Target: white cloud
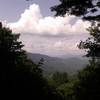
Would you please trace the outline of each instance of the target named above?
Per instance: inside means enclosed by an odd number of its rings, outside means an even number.
[[[10,26],[11,29],[15,32],[26,33],[30,33],[38,35],[54,35],[52,36],[56,35],[54,36],[58,35],[62,35],[75,34],[77,33],[78,34],[86,33],[86,31],[87,33],[86,28],[90,25],[89,22],[85,21],[87,22],[83,22],[81,19],[77,19],[75,16],[71,16],[65,15],[65,17],[53,17],[49,16],[47,17],[43,17],[43,15],[42,15],[40,10],[39,5],[35,4],[31,4],[33,5],[30,5],[29,9],[26,9],[22,15],[21,13],[21,16],[19,20],[17,22],[13,23],[9,23],[8,26]],[[74,22],[72,25],[71,21],[74,20]]]
[[[69,55],[79,55],[83,53],[82,51],[77,48],[77,45],[81,39],[86,39],[86,36],[77,36],[79,35],[74,36],[66,37],[68,36],[64,37],[46,37],[36,36],[35,34],[35,36],[31,34],[22,34],[20,40],[23,41],[23,42],[25,45],[24,49],[28,51],[29,52],[35,53],[39,53],[48,55],[53,56]]]
[[[89,22],[85,21],[85,22],[78,18],[74,16],[71,16],[65,15],[65,17],[53,17],[51,16],[43,17],[40,10],[39,5],[35,4],[33,4],[28,8],[30,9],[26,9],[17,22],[13,23],[8,23],[7,25],[14,31],[12,32],[21,33],[21,35],[20,39],[25,45],[24,49],[30,52],[45,54],[55,56],[65,55],[70,54],[80,54],[81,52],[82,51],[78,50],[77,45],[79,42],[81,40],[86,38],[87,34],[83,34],[88,32],[86,30],[86,29],[90,24]],[[6,25],[6,22],[5,23]],[[50,37],[51,36],[53,37]]]

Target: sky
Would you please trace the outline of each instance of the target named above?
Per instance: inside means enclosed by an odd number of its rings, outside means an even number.
[[[54,13],[50,11],[50,7],[55,5],[59,3],[58,0],[31,0],[27,2],[28,1],[22,0],[0,0],[0,20],[3,22],[4,26],[8,27],[12,30],[14,34],[19,33],[21,34],[20,39],[23,43],[25,45],[24,48],[27,52],[44,54],[46,55],[58,57],[70,55],[80,55],[85,53],[81,50],[79,50],[77,46],[80,41],[80,40],[84,40],[88,37],[88,33],[86,30],[90,25],[90,23],[86,21],[82,21],[81,19],[74,16],[68,16],[67,13],[64,17],[56,16],[58,17],[54,17]]]
[[[23,13],[23,11],[29,7],[29,5],[34,3],[40,5],[41,9],[41,11],[44,16],[52,15],[54,14],[50,11],[50,7],[54,5],[59,3],[59,1],[57,0],[32,0],[28,1],[24,0],[0,0],[0,14],[1,12],[0,16],[0,20],[6,20],[10,22],[11,21],[17,21],[20,16],[21,13]]]

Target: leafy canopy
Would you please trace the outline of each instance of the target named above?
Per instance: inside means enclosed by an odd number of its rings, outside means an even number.
[[[38,64],[34,64],[31,60],[27,58],[27,56],[25,52],[22,48],[23,47],[22,42],[21,42],[18,40],[20,35],[12,33],[12,31],[8,28],[3,27],[1,22],[0,24],[0,94],[1,92],[0,97],[1,95],[4,99],[6,97],[11,99],[11,98],[15,99],[16,98],[28,99],[30,100],[30,98],[36,100],[42,100],[40,99],[47,100],[64,100],[63,98],[56,89],[48,85],[48,83],[44,77],[43,77],[41,68],[40,67],[42,63],[43,58]]]
[[[59,0],[60,2],[60,4],[58,5],[56,5],[52,7],[51,8],[52,11],[56,11],[56,15],[55,13],[56,16],[61,15],[63,16],[64,15],[67,13],[68,14],[78,16],[82,16],[83,19],[90,20],[95,20],[100,21],[100,14],[95,15],[95,14],[94,13],[98,12],[100,7],[100,1],[98,0]],[[94,14],[94,15],[90,15],[90,14]]]

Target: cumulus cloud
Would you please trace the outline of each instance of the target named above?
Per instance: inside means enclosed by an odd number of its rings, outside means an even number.
[[[77,34],[87,33],[86,29],[90,24],[89,22],[85,21],[85,22],[80,19],[78,19],[74,16],[68,16],[67,14],[63,17],[57,16],[59,17],[54,17],[50,16],[44,17],[43,16],[41,13],[39,5],[35,4],[31,4],[33,5],[30,5],[29,9],[27,9],[23,12],[25,13],[22,13],[20,18],[17,22],[13,23],[9,23],[8,25],[14,32],[27,33],[31,33],[37,35],[51,35],[55,36],[60,35]],[[73,19],[73,24],[72,22]]]
[[[44,17],[41,12],[39,5],[35,4],[31,4],[29,8],[24,11],[25,12],[21,14],[20,18],[17,22],[11,23],[7,23],[5,20],[3,23],[4,26],[7,26],[11,28],[13,32],[17,33],[21,33],[21,35],[20,39],[23,43],[25,45],[24,48],[26,51],[31,52],[45,54],[54,56],[58,56],[70,54],[75,55],[73,54],[78,54],[83,53],[77,48],[77,44],[78,44],[80,40],[86,39],[87,35],[88,34],[84,34],[87,33],[86,28],[89,27],[90,23],[86,21],[85,22],[78,18],[74,16],[68,16],[67,14],[63,17],[57,16],[59,17],[54,17],[50,16]]]

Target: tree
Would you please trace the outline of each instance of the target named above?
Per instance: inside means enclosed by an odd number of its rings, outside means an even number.
[[[11,98],[15,99],[15,98],[19,99],[20,98],[25,99],[29,99],[42,100],[40,99],[47,100],[63,100],[62,96],[59,93],[56,89],[48,85],[48,83],[44,77],[43,77],[41,68],[40,67],[42,63],[42,59],[38,64],[33,63],[30,59],[28,59],[26,54],[24,50],[21,48],[23,47],[22,42],[21,43],[18,39],[20,35],[12,33],[12,31],[8,28],[3,27],[1,22],[0,24],[0,96],[4,98],[3,99],[6,97],[11,99]]]
[[[56,72],[52,74],[48,79],[49,83],[55,87],[57,88],[58,87],[63,84],[67,83],[68,81],[68,74],[66,72],[60,73],[61,72]]]
[[[93,100],[100,99],[100,11],[99,13],[100,5],[100,0],[60,0],[61,3],[60,4],[55,6],[51,8],[52,11],[56,11],[56,15],[58,16],[59,15],[64,16],[67,12],[67,14],[74,15],[80,17],[84,20],[87,20],[91,22],[91,28],[90,26],[87,30],[89,31],[90,35],[90,37],[85,41],[81,41],[79,45],[77,46],[81,49],[85,49],[87,51],[87,55],[85,56],[92,58],[92,59],[87,67],[78,73],[78,80],[74,85],[74,92],[75,100]]]
[[[92,57],[94,59],[95,58],[99,58],[100,56],[100,25],[95,23],[93,25],[87,29],[90,33],[90,37],[85,41],[81,41],[79,45],[77,46],[81,49],[86,49],[87,53],[86,56],[88,57]]]
[[[56,11],[56,14],[57,16],[60,15],[64,16],[66,13],[72,15],[79,16],[77,17],[82,17],[82,19],[86,20],[91,21],[92,25],[91,23],[91,27],[88,28],[89,34],[90,32],[91,37],[90,37],[85,41],[81,41],[79,45],[77,46],[81,49],[85,49],[87,51],[87,55],[85,56],[90,57],[91,57],[95,58],[100,56],[100,52],[99,54],[100,48],[100,15],[99,11],[100,5],[100,1],[98,0],[60,0],[61,3],[60,4],[53,7],[51,7],[52,12],[53,11]]]
[[[100,21],[100,14],[99,13],[96,15],[94,14],[100,10],[97,8],[100,8],[100,1],[98,0],[59,0],[60,2],[60,4],[52,7],[51,8],[52,11],[56,11],[56,16],[61,15],[63,16],[64,15],[67,13],[67,14],[79,16],[79,17],[82,16],[83,18],[84,19],[89,20],[93,20]],[[91,13],[94,15],[88,15],[86,14],[90,14]]]
[[[63,97],[65,100],[74,100],[73,97],[74,99],[73,95],[74,96],[73,94],[74,90],[73,92],[73,87],[74,81],[72,80],[70,81],[67,73],[66,72],[60,73],[61,72],[56,72],[54,73],[48,78],[49,84],[53,86],[54,87],[56,87],[56,90],[60,92],[60,93]],[[74,77],[75,81],[76,81],[76,80]]]
[[[12,34],[12,31],[10,29],[3,27],[2,28],[2,23],[0,23],[0,66],[1,64],[0,71],[2,83],[5,79],[6,81],[8,78],[9,77],[14,76],[11,74],[15,73],[16,68],[19,64],[21,62],[25,59],[26,59],[25,51],[22,49],[23,46],[21,42],[16,40],[19,38],[19,34]]]
[[[86,68],[78,73],[78,80],[74,85],[74,92],[76,100],[93,100],[100,99],[100,62],[90,61],[90,62],[89,66],[88,64]]]
[[[87,30],[91,33],[89,34],[93,37],[88,38],[85,42],[81,41],[79,45],[80,50],[81,49],[85,49],[89,51],[86,52],[88,52],[87,56],[100,56],[100,54],[98,54],[100,50],[100,25],[99,23],[100,19],[100,15],[99,13],[96,15],[95,13],[100,12],[99,11],[100,5],[100,1],[98,0],[60,0],[61,3],[60,4],[55,6],[51,8],[52,11],[56,11],[56,15],[65,15],[67,12],[67,14],[79,16],[80,17],[81,15],[83,19],[87,20],[92,21],[92,23],[91,27]],[[91,13],[93,14],[90,14]]]

